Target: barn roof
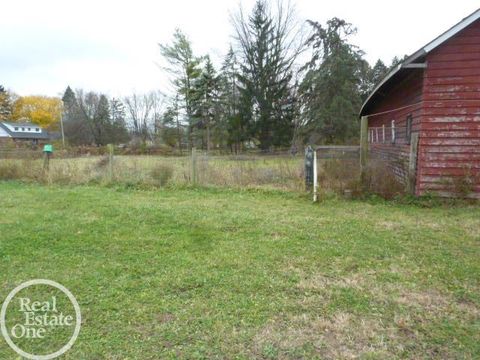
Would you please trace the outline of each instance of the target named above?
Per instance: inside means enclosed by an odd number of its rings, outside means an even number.
[[[422,68],[423,64],[418,62],[423,62],[427,54],[457,34],[480,18],[480,8],[474,12],[436,38],[409,56],[401,63],[394,67],[373,90],[362,106],[360,112],[360,116],[365,115],[369,107],[378,96],[381,91],[397,79],[401,78],[414,69]]]

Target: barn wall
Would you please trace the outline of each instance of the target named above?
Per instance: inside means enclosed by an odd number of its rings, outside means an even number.
[[[425,70],[423,115],[420,132],[419,153],[419,170],[417,180],[417,188],[420,195],[432,190],[446,196],[465,188],[466,184],[472,182],[471,190],[477,193],[471,196],[480,198],[480,21],[477,21],[430,53],[427,57],[427,69]]]
[[[408,75],[402,80],[397,82],[395,86],[384,93],[384,98],[376,101],[374,105],[369,111],[368,121],[370,129],[375,128],[379,128],[374,130],[379,132],[379,142],[374,132],[373,141],[369,145],[371,157],[384,159],[400,180],[406,181],[410,147],[409,140],[406,136],[406,124],[408,116],[412,116],[412,132],[418,132],[420,128],[420,120],[422,112],[422,107],[423,69],[411,70]],[[395,144],[391,140],[391,121],[395,119]],[[386,126],[386,138],[383,142],[382,125]],[[389,111],[385,114],[376,115],[374,114]],[[395,111],[390,110],[400,109]]]

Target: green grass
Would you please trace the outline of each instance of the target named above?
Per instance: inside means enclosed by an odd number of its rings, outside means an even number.
[[[81,334],[65,359],[236,359],[259,358],[269,359],[362,358],[368,359],[403,358],[479,358],[480,351],[480,207],[472,205],[427,208],[383,202],[344,201],[332,199],[313,205],[307,196],[277,192],[194,189],[165,189],[157,191],[129,190],[91,186],[63,187],[0,182],[0,296],[1,302],[16,285],[34,278],[47,278],[61,283],[71,290],[80,303],[83,319]],[[15,354],[0,339],[0,359],[16,359]]]

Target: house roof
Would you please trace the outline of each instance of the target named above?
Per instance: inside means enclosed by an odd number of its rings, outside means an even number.
[[[0,127],[8,133],[12,138],[23,139],[49,139],[50,137],[47,132],[43,130],[40,132],[32,132],[12,131],[7,125],[14,127],[36,127],[41,128],[40,126],[30,123],[16,123],[4,122],[0,122]]]
[[[476,20],[480,19],[480,8],[449,29],[405,59],[404,61],[393,68],[374,89],[364,103],[360,111],[360,116],[364,116],[368,107],[382,89],[395,79],[403,75],[403,73],[408,72],[421,67],[419,64],[416,64],[417,61],[423,61],[426,55],[445,42],[476,21]]]
[[[1,122],[4,124],[14,127],[36,127],[40,128],[42,127],[38,125],[30,122]]]

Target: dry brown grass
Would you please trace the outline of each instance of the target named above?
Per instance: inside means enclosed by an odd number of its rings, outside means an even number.
[[[42,170],[43,160],[30,160],[27,166],[25,160],[0,160],[0,179],[12,180],[39,181],[50,183],[71,184],[104,183],[158,187],[168,185],[181,186],[191,184],[192,176],[191,160],[187,157],[131,156],[115,156],[112,168],[114,172],[111,176],[108,156],[88,156],[76,158],[53,158],[50,163],[50,169],[47,173]],[[303,181],[303,159],[288,157],[269,157],[254,156],[242,158],[223,156],[213,156],[207,157],[200,154],[197,160],[197,184],[203,186],[214,186],[243,188],[254,187],[288,190],[299,190],[304,188]]]
[[[313,347],[320,358],[325,359],[355,359],[369,356],[386,357],[392,354],[386,341],[387,335],[389,331],[379,319],[367,319],[344,312],[337,312],[332,315],[327,316],[304,314],[293,317],[279,318],[267,324],[254,338],[254,353],[263,354],[269,345],[279,350],[275,358],[280,359],[291,359],[296,357],[289,355],[290,349],[301,349],[307,346]]]
[[[306,312],[295,316],[279,316],[260,329],[254,339],[253,353],[258,357],[282,359],[302,358],[302,349],[310,349],[322,359],[350,359],[367,358],[382,359],[386,358],[447,359],[453,357],[449,349],[441,344],[430,343],[427,339],[429,335],[426,331],[432,323],[439,322],[445,317],[463,322],[479,320],[480,310],[475,303],[456,299],[451,294],[434,289],[409,286],[404,282],[386,282],[379,281],[380,272],[352,272],[345,274],[304,273],[291,264],[285,271],[289,273],[295,273],[299,278],[297,288],[300,292],[298,303],[298,310],[317,308],[319,313]],[[364,294],[380,307],[385,307],[391,309],[381,315],[375,309],[357,310],[344,310],[338,309],[332,312],[330,305],[339,289]],[[411,274],[410,269],[392,265],[386,272],[408,278]]]
[[[360,168],[358,160],[345,160],[333,159],[331,160],[325,160],[320,162],[319,175],[319,190],[324,193],[335,193],[341,195],[358,197],[368,194],[375,194],[387,199],[391,199],[397,196],[405,194],[405,186],[394,174],[392,170],[385,161],[377,160],[370,160],[367,170],[363,185],[360,180]]]

